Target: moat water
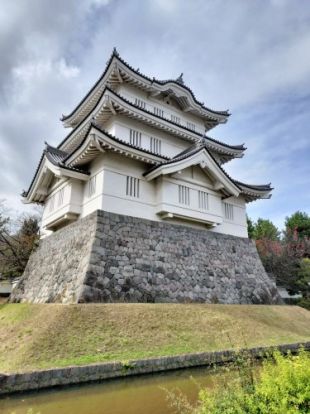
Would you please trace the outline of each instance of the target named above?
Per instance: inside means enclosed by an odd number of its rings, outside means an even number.
[[[173,414],[175,410],[167,400],[167,393],[177,389],[187,396],[188,400],[192,402],[197,401],[198,393],[200,387],[212,388],[223,381],[227,381],[232,374],[221,370],[214,371],[206,368],[195,368],[168,372],[159,374],[140,376],[78,386],[27,393],[17,394],[0,399],[0,414],[26,414],[28,409],[32,408],[32,414],[134,414]]]

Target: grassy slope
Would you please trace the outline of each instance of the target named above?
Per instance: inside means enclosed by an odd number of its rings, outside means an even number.
[[[3,304],[0,308],[0,372],[23,371],[32,369],[116,360],[125,361],[129,359],[168,355],[261,345],[270,345],[310,340],[310,312],[298,307],[273,306],[174,304],[129,304],[49,305]]]

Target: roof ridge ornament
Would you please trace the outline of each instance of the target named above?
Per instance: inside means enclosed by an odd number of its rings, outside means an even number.
[[[113,56],[115,56],[119,57],[120,56],[118,51],[117,50],[116,46],[115,48],[114,46],[112,53]]]
[[[91,119],[90,125],[91,124],[93,126],[97,126],[97,122],[95,117],[94,115]]]
[[[177,76],[176,82],[182,85],[184,85],[185,84],[183,78],[183,74],[182,72],[178,78]]]

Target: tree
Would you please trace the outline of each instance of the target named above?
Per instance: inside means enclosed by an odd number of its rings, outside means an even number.
[[[253,235],[254,239],[259,240],[266,239],[275,241],[280,239],[280,233],[278,229],[270,220],[266,219],[259,218],[256,224],[254,224],[254,228]]]
[[[22,274],[28,261],[29,257],[39,238],[39,216],[24,215],[15,221],[5,216],[3,205],[0,214],[0,273],[6,277],[17,277]]]
[[[33,237],[34,235],[38,235],[40,228],[38,218],[38,216],[31,216],[23,215],[20,221],[21,223],[19,233],[19,235],[25,237]]]
[[[298,272],[298,279],[297,284],[299,289],[302,294],[303,298],[309,300],[310,298],[310,260],[309,258],[305,258],[300,261],[300,264]]]
[[[297,211],[290,216],[286,217],[285,222],[285,228],[286,226],[285,234],[286,238],[291,238],[295,231],[296,231],[299,238],[308,237],[310,238],[310,216],[305,212]]]
[[[255,224],[251,218],[247,215],[246,217],[247,223],[248,236],[250,239],[254,239],[255,225]]]

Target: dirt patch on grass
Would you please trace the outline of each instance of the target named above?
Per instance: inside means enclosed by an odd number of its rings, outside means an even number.
[[[104,361],[121,360],[227,349],[232,348],[272,345],[310,340],[310,312],[298,307],[282,306],[172,304],[108,304],[66,305],[50,304],[40,305],[18,304],[5,304],[0,307],[0,371],[4,372],[80,364]]]

